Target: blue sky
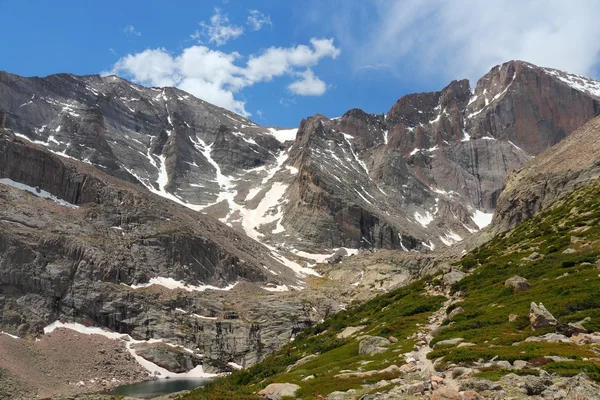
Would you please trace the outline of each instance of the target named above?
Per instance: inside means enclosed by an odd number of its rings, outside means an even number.
[[[180,87],[203,99],[246,115],[263,125],[296,126],[303,117],[319,113],[335,118],[354,106],[376,114],[386,112],[403,94],[441,89],[453,79],[470,78],[471,84],[494,65],[512,59],[520,59],[598,78],[598,56],[600,52],[600,0],[569,2],[558,0],[505,0],[492,3],[475,0],[362,0],[294,1],[256,0],[172,1],[144,0],[90,2],[79,0],[44,1],[0,0],[3,17],[0,32],[3,42],[0,69],[26,76],[41,76],[61,72],[80,74],[113,73],[146,85],[172,85]]]

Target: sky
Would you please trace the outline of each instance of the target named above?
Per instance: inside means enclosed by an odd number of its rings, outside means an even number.
[[[472,85],[493,66],[515,58],[600,79],[600,0],[497,0],[493,2],[477,0],[185,0],[128,0],[95,2],[83,0],[0,0],[2,49],[0,69],[23,76],[42,76],[64,72],[76,74],[114,74],[147,86],[176,86],[204,100],[246,116],[261,125],[295,127],[305,117],[318,113],[335,118],[352,108],[359,108],[372,113],[385,113],[404,94],[440,90],[454,79],[469,79]]]

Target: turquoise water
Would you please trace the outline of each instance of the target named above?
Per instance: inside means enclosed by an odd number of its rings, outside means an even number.
[[[205,378],[197,378],[191,379],[187,378],[172,378],[170,379],[161,379],[136,383],[117,387],[106,393],[106,394],[126,396],[142,398],[147,399],[180,391],[193,389],[208,384],[211,379]]]

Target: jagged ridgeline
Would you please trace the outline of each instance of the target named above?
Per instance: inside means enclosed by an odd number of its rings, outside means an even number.
[[[600,296],[600,181],[596,180],[554,204],[547,210],[471,252],[453,267],[454,271],[432,276],[332,316],[317,326],[305,331],[281,350],[258,365],[219,380],[184,397],[188,399],[255,399],[256,393],[274,383],[289,383],[298,398],[360,398],[364,394],[373,394],[369,399],[405,398],[384,396],[394,394],[398,396],[422,393],[437,381],[454,382],[460,390],[472,390],[491,395],[504,391],[508,394],[576,393],[576,385],[594,395],[600,388],[582,378],[575,381],[567,379],[582,372],[596,382],[600,382]],[[530,316],[532,303],[542,303],[550,314],[543,324],[538,315]],[[366,341],[373,336],[381,338],[365,352]],[[347,393],[334,396],[329,395],[335,391]],[[434,377],[426,378],[429,367]],[[514,281],[527,282],[523,285],[514,285]]]

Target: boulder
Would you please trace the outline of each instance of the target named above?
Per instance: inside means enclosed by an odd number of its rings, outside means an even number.
[[[340,263],[343,259],[344,257],[348,255],[348,253],[346,249],[342,247],[343,248],[338,249],[332,256],[326,259],[326,262],[330,264],[336,264]]]
[[[452,338],[454,339],[449,339],[440,341],[436,343],[435,343],[434,347],[446,346],[455,345],[459,343],[464,341],[464,338]]]
[[[309,355],[300,359],[297,361],[292,365],[287,368],[287,370],[288,372],[314,359],[319,356],[312,354],[314,355]]]
[[[368,336],[359,343],[359,354],[371,354],[369,355],[386,352],[387,348],[383,347],[392,344],[388,339],[382,337],[376,336]]]
[[[464,309],[460,306],[454,309],[449,313],[448,318],[451,319],[455,317],[455,316],[459,314],[464,313]]]
[[[542,394],[548,387],[552,385],[552,380],[546,377],[528,376],[523,378],[524,382],[524,387],[527,392],[529,396]]]
[[[339,339],[345,339],[362,330],[366,327],[364,326],[359,326],[355,327],[349,326],[351,327],[346,327],[343,331],[338,334],[337,337]]]
[[[457,391],[456,390],[449,387],[443,387],[436,390],[432,393],[431,400],[461,400],[461,394]]]
[[[443,281],[444,287],[448,287],[457,282],[461,281],[466,275],[466,274],[460,271],[457,270],[453,270],[443,275]]]
[[[301,387],[297,385],[289,383],[274,383],[269,385],[262,390],[258,392],[258,395],[267,399],[268,400],[279,400],[283,397],[294,397],[295,393]]]
[[[510,287],[512,288],[514,293],[520,293],[528,290],[531,289],[531,285],[529,283],[525,278],[518,276],[513,276],[505,281],[505,286]]]
[[[529,367],[530,365],[527,361],[521,360],[515,360],[513,363],[513,369],[517,370],[521,370]]]
[[[538,305],[533,301],[530,306],[530,313],[529,317],[531,325],[532,330],[540,329],[546,327],[557,326],[558,322],[554,316],[547,310],[541,302]]]

